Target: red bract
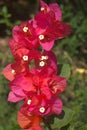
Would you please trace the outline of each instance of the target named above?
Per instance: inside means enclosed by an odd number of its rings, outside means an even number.
[[[6,79],[10,80],[11,82],[13,80],[15,76],[14,75],[15,71],[13,69],[12,71],[11,64],[7,65],[4,69],[3,72],[2,72]]]
[[[15,102],[20,100],[16,100],[20,97],[23,97],[19,99],[21,100],[25,98],[26,98],[26,94],[24,93],[25,91],[28,92],[36,92],[37,91],[37,87],[36,89],[35,86],[33,84],[32,75],[26,76],[28,75],[19,74],[21,75],[19,75],[11,82],[9,86],[10,86],[11,90],[11,94],[9,94],[8,100],[12,102],[16,101]],[[14,98],[13,100],[13,96],[14,94]]]
[[[62,77],[58,76],[53,76],[53,77],[49,79],[48,84],[52,93],[54,94],[58,94],[63,92],[65,90],[66,86],[66,79]]]
[[[16,50],[14,54],[15,61],[11,64],[8,65],[8,67],[7,65],[3,71],[4,76],[9,80],[13,80],[17,75],[21,73],[26,73],[24,74],[28,73],[30,68],[32,67],[31,62],[34,61],[35,63],[35,67],[31,69],[31,71],[32,73],[35,68],[35,70],[40,72],[43,68],[45,71],[45,67],[47,71],[47,66],[49,69],[49,65],[51,67],[57,72],[57,62],[56,57],[53,52],[50,51],[50,52],[45,51],[41,53],[39,51],[35,50],[29,50],[25,48],[21,48],[17,50]]]
[[[45,77],[49,76],[50,74],[51,76],[53,72],[53,68],[51,71],[51,69],[47,69],[46,73],[48,70],[48,74],[47,73],[43,74],[44,70],[42,70],[42,77],[41,75],[41,71],[40,74],[37,70],[37,72],[34,72],[34,74],[29,73],[25,75],[26,74],[20,74],[16,76],[14,80],[9,84],[11,85],[9,85],[11,89],[11,93],[9,95],[8,100],[12,102],[20,101],[18,99],[19,97],[23,97],[19,99],[21,100],[25,98],[26,98],[26,96],[24,92],[36,93],[40,93],[40,87],[42,84],[44,79],[44,83],[45,81]],[[14,96],[14,100],[13,98]]]
[[[20,25],[19,26],[15,26],[12,31],[12,33],[14,40],[19,44],[16,46],[20,46],[20,44],[25,47],[31,49],[33,48],[37,48],[38,47],[38,43],[36,37],[37,36],[35,30],[35,28],[33,26],[32,21],[27,21],[29,22],[23,23]]]
[[[16,90],[14,93],[14,91],[10,91],[8,97],[8,101],[11,102],[17,102],[22,100],[25,99],[26,96],[22,89],[20,89]]]
[[[47,67],[47,70],[46,69],[46,67],[44,71],[44,69],[42,71],[38,72],[37,72],[34,74],[30,74],[30,73],[26,75],[20,74],[22,75],[18,75],[10,84],[10,87],[12,92],[13,93],[9,94],[9,101],[10,101],[14,102],[13,95],[14,94],[15,101],[17,101],[18,97],[23,97],[21,98],[20,99],[20,100],[24,98],[26,98],[27,95],[23,92],[27,92],[31,95],[32,93],[36,93],[37,95],[42,93],[43,94],[49,99],[51,99],[53,95],[59,94],[60,93],[64,91],[66,87],[66,82],[65,78],[59,77],[61,76],[57,76],[53,75],[56,73],[53,73],[53,69],[49,68],[49,70]],[[45,70],[47,71],[45,72]],[[25,94],[25,96],[23,95]],[[17,96],[17,100],[16,98]]]
[[[54,12],[56,20],[61,21],[62,19],[62,12],[58,4],[56,3],[52,3],[54,4],[49,4],[49,6],[50,10]]]
[[[54,114],[54,113],[58,115],[62,112],[62,102],[58,97],[54,96],[53,97],[52,99],[48,100],[46,96],[42,94],[38,95],[35,94],[31,95],[27,98],[27,99],[23,106],[20,108],[25,109],[31,113],[31,114],[40,115],[42,116]]]
[[[42,34],[40,30],[40,34],[38,30],[39,38],[39,42],[43,49],[47,50],[47,51],[51,50],[52,46],[53,48],[54,42],[55,40],[63,38],[70,34],[71,30],[69,25],[62,22],[61,21],[62,15],[61,11],[59,7],[56,3],[52,4],[49,5],[49,6],[41,0],[41,10],[35,17],[35,19],[37,26],[41,28],[42,30],[43,28],[43,30]]]
[[[52,23],[48,26],[44,28],[46,29],[42,32],[40,32],[40,29],[38,32],[39,42],[43,49],[47,51],[51,50],[52,46],[53,47],[55,39],[56,40],[61,39],[67,36],[71,33],[71,29],[69,25],[64,23],[60,21],[52,21],[54,22],[50,22]],[[40,22],[44,20],[42,18]]]
[[[44,68],[37,76],[35,76],[36,79],[39,78],[39,80],[36,80],[35,83],[38,84],[37,82],[39,81],[39,83],[42,83],[38,85],[42,88],[40,89],[45,89],[43,91],[45,95],[46,94],[48,94],[44,92],[46,91],[44,91],[46,89],[47,91],[46,87],[48,87],[51,92],[55,94],[58,94],[64,91],[66,87],[66,79],[62,77],[54,75],[57,74],[52,72],[54,71],[49,68],[49,71],[48,68],[45,72]]]
[[[37,60],[40,56],[41,55],[39,51],[35,50],[29,50],[25,48],[21,48],[14,51],[13,49],[15,48],[15,47],[12,49],[15,60],[12,64],[7,65],[3,71],[4,76],[9,80],[13,80],[17,75],[21,73],[25,73],[25,74],[29,72],[30,65],[29,67],[29,65],[31,61],[36,59],[37,57]]]
[[[23,74],[28,73],[29,70],[28,63],[25,63],[19,60],[17,61],[16,61],[13,63],[6,66],[3,71],[3,75],[9,80],[11,81],[18,75],[22,73],[25,73]]]
[[[41,1],[41,5],[40,12],[35,16],[35,20],[36,20],[38,25],[42,28],[46,28],[47,27],[53,22],[56,20],[57,20],[61,21],[62,17],[62,13],[60,7],[59,8],[58,4],[54,3],[49,5],[49,6],[44,2],[41,0],[40,3]],[[44,22],[41,22],[42,21]]]
[[[12,53],[14,57],[16,51],[22,47],[24,46],[20,43],[17,43],[14,39],[10,39],[9,41],[9,45]]]
[[[43,93],[44,94],[48,97],[46,98],[52,98],[53,95],[56,95],[61,93],[65,90],[66,86],[66,79],[62,77],[58,76],[52,76],[54,77],[50,77],[46,79],[45,79],[41,87],[41,89]]]
[[[45,52],[41,52],[39,56],[40,57],[36,57],[34,58],[36,66],[35,68],[39,70],[40,73],[40,70],[44,69],[43,68],[48,66],[49,68],[49,66],[52,67],[56,72],[57,70],[57,60],[55,54],[51,51],[43,51]]]
[[[18,118],[17,116],[18,123],[22,129],[27,130],[43,130],[43,129],[40,125],[41,121],[42,123],[42,118],[41,117],[36,115],[31,115],[26,109],[22,109],[22,107],[18,113]]]
[[[23,107],[27,107],[27,110],[33,114],[35,114],[35,115],[42,115],[42,116],[47,115],[51,113],[51,107],[49,106],[50,105],[45,95],[39,93],[39,94],[33,94],[32,96],[30,95],[30,97],[28,99],[25,105],[25,103]],[[49,104],[49,105],[48,104]]]
[[[70,25],[64,23],[59,21],[56,21],[53,23],[47,28],[46,32],[48,36],[49,37],[50,37],[55,40],[64,38],[64,37],[68,36],[71,32],[71,30]]]

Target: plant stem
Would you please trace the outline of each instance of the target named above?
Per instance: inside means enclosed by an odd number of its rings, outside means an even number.
[[[43,118],[43,120],[45,124],[48,128],[49,130],[53,130],[52,129],[49,123],[46,118]]]

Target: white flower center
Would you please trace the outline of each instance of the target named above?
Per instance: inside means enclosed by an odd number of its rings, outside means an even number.
[[[43,107],[42,107],[38,110],[42,113],[46,112],[45,111],[45,108]]]
[[[23,31],[26,32],[28,31],[28,27],[23,27]]]
[[[48,56],[41,56],[41,60],[47,60],[48,58]]]
[[[43,62],[42,60],[39,64],[39,66],[43,67],[45,64],[44,60]]]
[[[11,72],[12,72],[13,75],[15,72],[15,70],[13,68]]]
[[[41,11],[44,11],[46,9],[43,7],[41,7]]]
[[[44,39],[44,35],[39,35],[39,39],[42,40]]]
[[[26,55],[24,55],[23,58],[24,61],[28,61],[28,56]]]
[[[28,106],[29,104],[30,106],[31,102],[30,98],[27,102]]]

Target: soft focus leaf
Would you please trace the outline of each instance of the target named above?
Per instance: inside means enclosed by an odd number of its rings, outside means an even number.
[[[5,5],[2,9],[3,14],[6,15],[8,11],[6,6]]]
[[[51,126],[53,129],[60,128],[65,126],[72,120],[74,113],[75,112],[70,109],[66,107],[64,107],[63,111],[64,109],[64,115],[62,119],[60,119],[57,117],[54,118],[54,124],[51,125]]]
[[[6,20],[2,19],[0,20],[0,24],[2,24],[6,22],[4,21]]]
[[[2,126],[0,126],[0,130],[4,130]]]
[[[87,130],[87,124],[86,124],[81,127],[76,130]]]
[[[64,64],[62,67],[60,74],[60,76],[62,76],[66,78],[67,79],[69,79],[70,75],[70,65],[68,64]]]

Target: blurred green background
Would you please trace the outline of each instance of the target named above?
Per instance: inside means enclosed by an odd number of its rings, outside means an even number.
[[[71,68],[71,72],[70,77],[67,82],[67,88],[65,92],[60,95],[63,101],[64,105],[74,110],[75,112],[74,116],[72,120],[69,125],[71,126],[60,130],[87,130],[87,65],[86,67],[87,59],[87,1],[85,0],[45,0],[48,4],[52,2],[57,2],[60,6],[62,10],[63,14],[63,21],[70,24],[72,28],[72,33],[69,37],[59,41],[57,41],[53,50],[58,58],[58,63],[61,64],[65,64],[63,63],[69,64]],[[39,8],[39,0],[0,0],[0,130],[20,130],[16,120],[17,112],[19,108],[20,104],[18,103],[11,103],[7,102],[7,98],[9,91],[8,85],[9,81],[8,81],[3,77],[2,72],[3,68],[8,64],[12,62],[13,58],[10,51],[8,44],[8,40],[11,36],[11,31],[13,26],[22,22],[30,19],[38,12]]]

